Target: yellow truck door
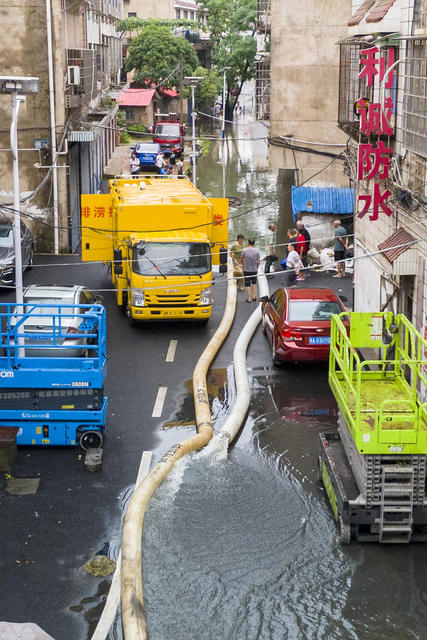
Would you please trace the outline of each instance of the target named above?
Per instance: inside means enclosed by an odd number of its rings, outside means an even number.
[[[86,194],[81,196],[81,219],[82,249],[82,261],[113,261],[113,222],[112,195],[108,194]]]
[[[220,264],[219,253],[220,247],[228,248],[228,225],[229,203],[227,198],[209,198],[209,202],[213,205],[213,215],[210,230],[210,240],[214,243],[214,247],[212,249],[212,261],[215,266]]]

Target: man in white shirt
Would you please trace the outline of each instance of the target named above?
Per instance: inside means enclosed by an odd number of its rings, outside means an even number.
[[[132,152],[130,160],[130,167],[131,175],[138,175],[138,174],[140,170],[140,162],[139,158],[135,152]]]
[[[286,270],[290,272],[287,274],[289,286],[293,286],[297,280],[300,281],[304,280],[304,277],[300,275],[300,271],[303,267],[302,261],[293,244],[289,243],[287,248],[289,252],[286,261]]]
[[[164,153],[162,152],[156,156],[155,164],[157,172],[158,173],[160,174],[162,169],[163,169],[165,164],[164,157]]]

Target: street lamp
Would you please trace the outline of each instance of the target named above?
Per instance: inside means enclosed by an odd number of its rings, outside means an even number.
[[[0,93],[11,95],[12,118],[10,128],[10,143],[12,152],[13,164],[13,185],[14,197],[13,206],[14,210],[13,221],[13,229],[15,260],[15,275],[16,301],[18,305],[23,303],[23,288],[22,265],[21,242],[20,198],[19,181],[18,147],[17,126],[20,105],[25,101],[26,95],[38,93],[38,78],[32,77],[0,76]],[[23,336],[18,338],[18,346],[23,344]],[[19,355],[23,355],[22,350],[19,350]]]
[[[192,107],[192,156],[193,184],[197,187],[197,175],[196,152],[196,122],[195,99],[195,88],[203,81],[203,77],[190,76],[184,78],[184,85],[191,85]]]
[[[226,72],[232,67],[225,67],[222,69],[223,73],[223,106],[222,127],[222,135],[221,133],[223,140],[225,137],[225,115],[226,93]]]

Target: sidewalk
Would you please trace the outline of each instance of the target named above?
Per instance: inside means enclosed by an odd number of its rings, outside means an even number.
[[[123,173],[130,174],[130,169],[129,162],[131,154],[130,144],[122,144],[117,146],[112,156],[109,161],[108,165],[104,169],[104,176],[108,179],[112,178]]]

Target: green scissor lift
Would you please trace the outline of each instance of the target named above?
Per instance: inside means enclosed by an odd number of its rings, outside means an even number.
[[[427,540],[426,461],[427,449],[427,343],[403,314],[395,315],[389,312],[367,313],[350,312],[332,316],[329,370],[329,383],[339,406],[338,433],[321,433],[320,471],[337,523],[341,542],[348,543],[352,540],[403,543]]]

